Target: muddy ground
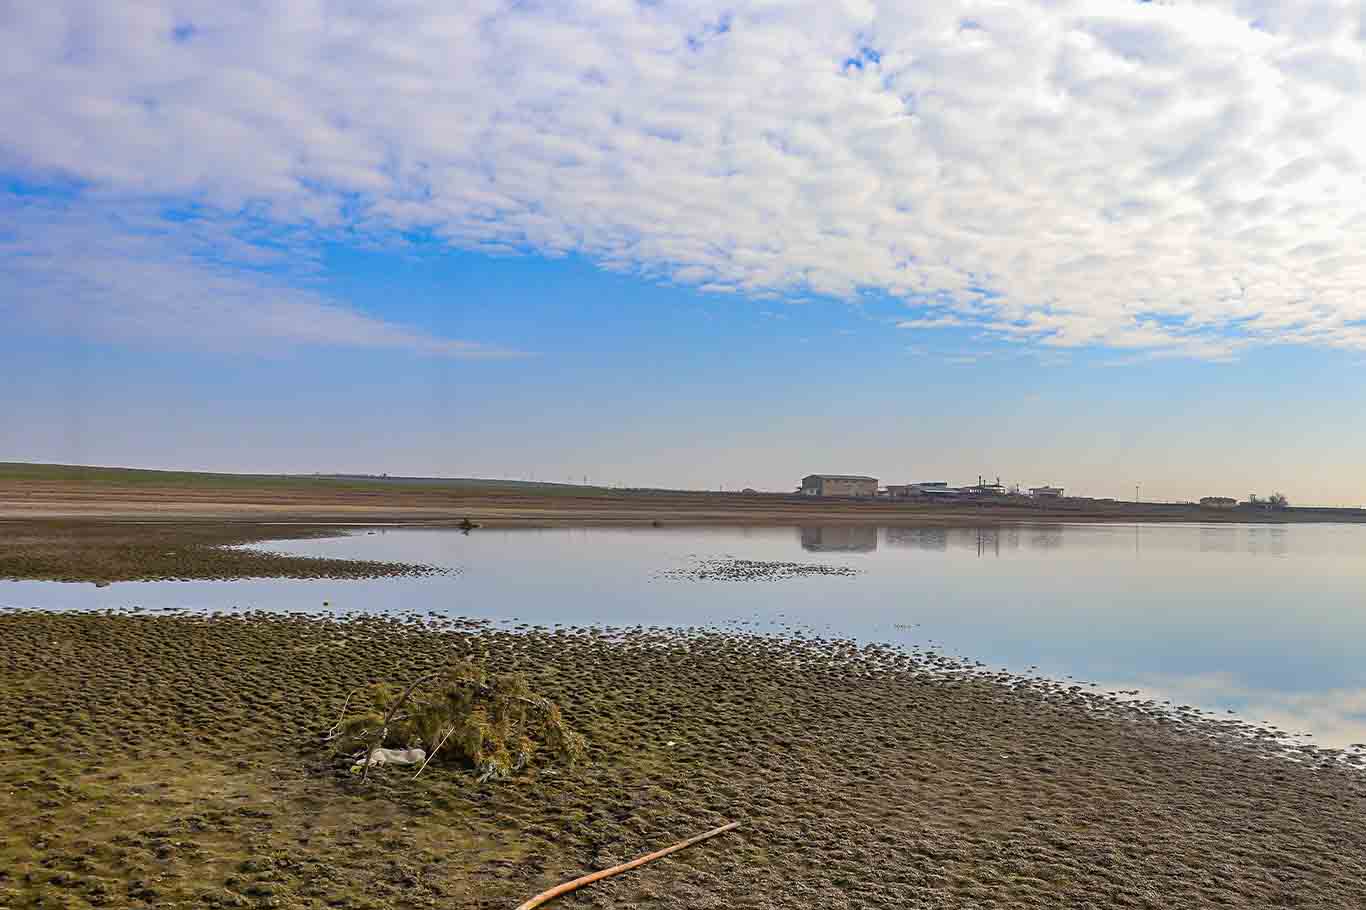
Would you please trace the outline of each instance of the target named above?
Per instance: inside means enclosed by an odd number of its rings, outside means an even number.
[[[52,520],[0,521],[0,578],[103,583],[136,580],[232,579],[253,578],[367,578],[431,574],[443,570],[414,564],[290,556],[236,547],[268,540],[304,539],[331,536],[345,532],[337,529],[304,525],[243,522]]]
[[[290,616],[201,616],[0,612],[0,907],[188,907],[509,908],[545,887],[738,818],[742,829],[564,899],[557,906],[616,908],[918,907],[931,908],[1291,907],[1360,909],[1366,873],[1366,782],[1341,753],[1305,751],[1297,764],[1236,726],[1115,703],[1081,688],[957,671],[943,658],[823,641],[693,631],[496,629],[474,622]],[[592,742],[590,761],[578,767],[539,766],[510,782],[478,784],[465,769],[434,766],[415,781],[407,770],[385,769],[363,785],[319,741],[350,688],[370,681],[407,679],[456,655],[470,655],[496,670],[523,672]]]

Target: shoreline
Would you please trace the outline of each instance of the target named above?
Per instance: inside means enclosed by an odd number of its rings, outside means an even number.
[[[231,519],[169,515],[163,512],[135,517],[98,516],[26,518],[0,517],[0,580],[33,580],[104,584],[123,581],[219,580],[281,578],[354,579],[445,574],[460,570],[397,562],[284,555],[255,548],[266,542],[343,536],[357,531],[389,529],[465,531],[567,528],[635,528],[643,532],[715,527],[801,528],[813,526],[795,519],[761,522],[663,519],[636,520],[563,518],[550,520],[484,518],[470,527],[448,518],[421,520],[356,516],[347,520],[328,519],[324,514],[272,519],[242,517]],[[926,515],[915,521],[878,521],[876,527],[1002,528],[1097,524],[1067,520],[1000,520],[959,515],[952,521]],[[873,525],[866,517],[823,518],[818,527]]]
[[[1158,714],[1067,684],[967,669],[951,658],[828,639],[695,630],[496,627],[484,622],[405,616],[206,615],[0,611],[0,741],[15,759],[0,766],[0,812],[16,821],[0,842],[0,906],[36,907],[38,897],[133,907],[187,904],[390,907],[415,897],[461,908],[513,905],[544,887],[730,820],[745,821],[736,835],[589,889],[564,906],[1010,906],[1275,906],[1356,907],[1366,867],[1366,777],[1316,749],[1297,761],[1268,761],[1280,746],[1230,732],[1227,723]],[[578,768],[538,765],[510,783],[478,785],[464,769],[434,766],[418,780],[391,770],[363,788],[321,754],[318,742],[350,685],[404,678],[453,655],[474,655],[489,668],[522,672],[590,741],[590,762]]]
[[[1181,505],[1153,505],[1126,509],[1098,508],[1061,509],[986,503],[966,503],[949,507],[914,503],[858,502],[797,503],[784,496],[779,503],[682,501],[658,502],[651,497],[631,498],[533,499],[512,504],[473,496],[438,505],[325,502],[284,503],[263,501],[134,499],[98,496],[79,499],[0,499],[0,522],[59,520],[273,522],[376,525],[387,524],[450,526],[467,519],[495,527],[549,527],[573,525],[780,526],[857,524],[891,526],[1070,523],[1075,524],[1160,524],[1164,523],[1266,525],[1366,523],[1366,514],[1353,510],[1304,510],[1282,513],[1210,510]]]
[[[0,581],[39,581],[105,584],[127,581],[231,580],[277,578],[352,579],[449,574],[454,570],[418,564],[369,560],[290,556],[253,548],[261,542],[336,537],[346,533],[346,528],[310,523],[284,525],[247,522],[120,521],[47,519],[22,521],[0,520]]]

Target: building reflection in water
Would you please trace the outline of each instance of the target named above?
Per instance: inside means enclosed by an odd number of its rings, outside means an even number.
[[[1232,553],[1238,551],[1238,529],[1231,526],[1202,526],[1199,531],[1199,552]]]
[[[885,542],[887,546],[932,551],[945,551],[948,547],[948,529],[941,527],[888,527],[885,531]]]
[[[1288,537],[1286,528],[1274,526],[1248,528],[1248,552],[1255,554],[1265,553],[1274,556],[1285,556],[1288,552]]]
[[[813,552],[874,552],[882,545],[890,549],[906,549],[940,553],[966,551],[982,556],[998,556],[1005,552],[1032,551],[1062,551],[1067,525],[1050,523],[952,527],[928,525],[878,527],[865,525],[809,526],[798,529],[802,549]],[[1207,525],[1185,531],[1199,552],[1283,556],[1289,553],[1289,531],[1281,526]],[[1136,523],[1132,530],[1132,550],[1136,559],[1143,556],[1155,526],[1141,527]],[[1120,547],[1129,548],[1129,529],[1123,529],[1108,539]],[[1087,533],[1074,528],[1075,533]]]
[[[999,556],[1002,551],[1035,550],[1057,550],[1063,547],[1064,525],[1013,525],[970,527],[917,526],[907,527],[889,527],[884,529],[883,540],[887,547],[939,552],[951,550],[969,550],[981,555]]]
[[[1283,556],[1288,554],[1288,537],[1286,528],[1275,526],[1202,526],[1199,531],[1199,552],[1264,554],[1274,556]]]
[[[1028,548],[1034,550],[1057,550],[1063,547],[1063,533],[1064,529],[1062,525],[1042,525],[1028,527],[1029,541]]]
[[[800,527],[800,542],[804,550],[816,552],[868,552],[877,550],[878,541],[877,528],[873,526],[852,526]]]

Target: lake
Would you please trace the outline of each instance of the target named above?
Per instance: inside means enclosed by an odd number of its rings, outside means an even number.
[[[347,537],[262,545],[276,552],[428,563],[461,570],[452,575],[360,581],[129,582],[103,587],[45,582],[0,582],[0,606],[54,609],[163,608],[433,612],[543,625],[706,625],[790,634],[833,634],[927,649],[982,662],[989,667],[1083,682],[1262,722],[1330,747],[1366,742],[1366,525],[1103,525],[1041,524],[971,528],[904,527],[479,529],[469,534],[446,530],[358,529]],[[758,581],[694,580],[663,574],[708,559],[728,557],[851,567],[856,575],[819,575]]]

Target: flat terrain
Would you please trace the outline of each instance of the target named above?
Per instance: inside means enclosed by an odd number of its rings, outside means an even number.
[[[815,639],[652,629],[502,629],[469,620],[248,614],[0,613],[0,909],[61,907],[509,908],[545,887],[739,818],[741,830],[558,902],[564,908],[954,908],[1269,907],[1360,908],[1366,864],[1366,749],[1293,751],[1263,731],[1149,704],[1124,705],[1087,688],[971,671],[938,656]],[[631,523],[973,523],[1059,519],[997,503],[934,509],[878,503],[819,503],[784,497],[536,488],[494,483],[273,478],[0,465],[0,577],[102,582],[129,579],[384,576],[432,571],[424,566],[275,556],[236,547],[253,541],[332,534],[345,523]],[[526,677],[590,742],[589,761],[576,767],[540,763],[509,782],[479,784],[467,768],[436,764],[415,781],[409,769],[387,768],[361,784],[322,739],[352,688],[376,681],[402,683],[459,656]],[[1133,520],[1098,509],[1077,520]]]
[[[794,495],[610,489],[564,485],[475,480],[348,478],[213,474],[0,463],[0,518],[68,518],[205,519],[247,521],[452,523],[465,519],[491,524],[675,523],[772,525],[840,523],[965,525],[995,522],[1084,521],[1316,522],[1325,521],[1366,521],[1366,511],[1350,509],[1291,509],[1280,512],[1205,509],[1189,505],[1142,504],[1070,498],[1045,504],[1016,496],[946,503],[839,500],[815,500]]]
[[[194,521],[75,519],[0,519],[0,580],[40,580],[105,584],[117,581],[270,578],[367,578],[430,574],[441,570],[413,564],[288,556],[241,547],[266,540],[302,539],[336,535],[337,529],[295,524],[277,524],[243,521]]]
[[[201,616],[8,612],[0,621],[0,907],[508,908],[551,884],[627,859],[735,818],[742,829],[558,901],[564,908],[1066,908],[1361,907],[1366,870],[1366,777],[1349,766],[1360,757],[1306,750],[1295,764],[1266,743],[1195,715],[1120,705],[1083,688],[957,671],[943,658],[819,641],[698,632],[496,629],[468,621],[249,615]],[[410,769],[382,768],[368,784],[352,776],[321,740],[350,688],[376,680],[403,681],[457,656],[471,656],[493,670],[521,672],[591,741],[590,758],[580,766],[537,765],[510,782],[481,784],[464,768],[435,765],[414,781]]]

